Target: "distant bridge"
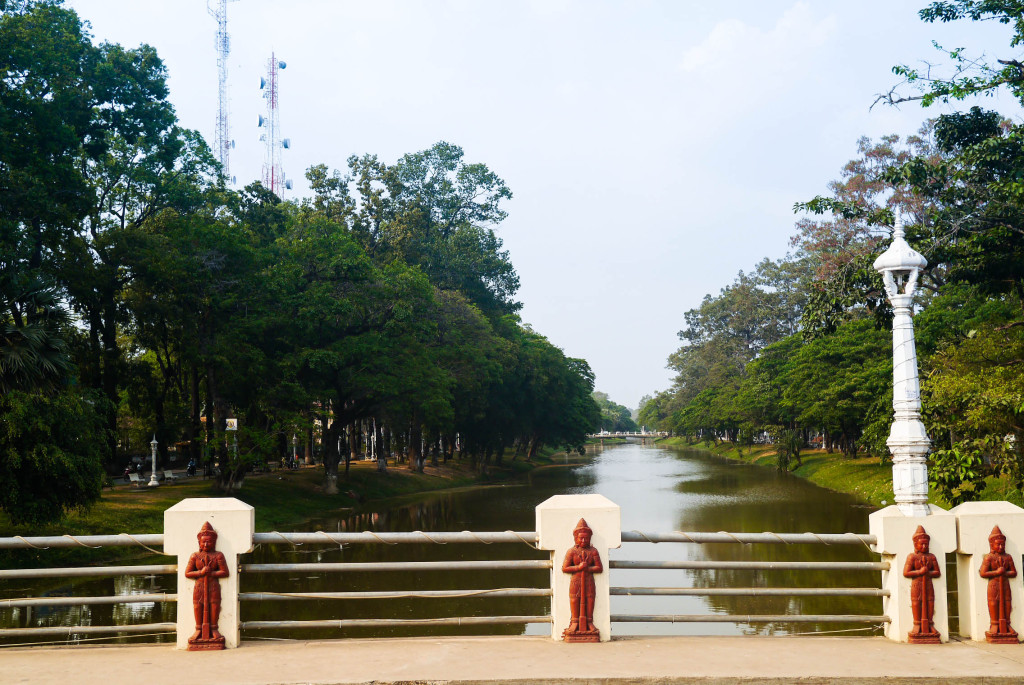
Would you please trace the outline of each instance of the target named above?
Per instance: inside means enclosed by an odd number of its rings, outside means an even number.
[[[666,431],[648,431],[644,432],[605,432],[590,434],[587,437],[591,439],[618,438],[655,438],[668,437],[669,433]]]

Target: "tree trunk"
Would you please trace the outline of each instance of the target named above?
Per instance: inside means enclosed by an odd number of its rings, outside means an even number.
[[[215,370],[212,365],[207,364],[207,373],[208,406],[212,406],[212,425],[208,418],[208,431],[212,431],[214,439],[212,444],[216,454],[214,462],[220,469],[220,473],[216,480],[219,488],[226,491],[233,480],[233,476],[226,441],[226,435],[224,429],[227,417],[226,410],[219,396]]]
[[[439,466],[439,455],[441,447],[440,445],[441,439],[439,435],[438,435],[433,438],[431,446],[431,464],[434,468]]]
[[[526,461],[531,462],[537,456],[539,449],[541,445],[541,440],[540,436],[534,436],[530,442],[530,446]]]
[[[410,425],[409,438],[409,469],[417,473],[423,473],[424,461],[422,451],[422,427],[415,418]]]
[[[354,422],[348,426],[348,443],[345,455],[345,478],[348,479],[350,470],[350,464],[355,455],[358,451],[359,447],[358,443],[359,439],[358,422]]]
[[[325,470],[325,484],[324,489],[325,493],[333,495],[338,493],[338,465],[340,460],[339,451],[339,445],[341,425],[337,420],[331,422],[329,427],[326,422],[326,415],[323,420],[325,428],[323,432],[323,462]]]
[[[117,342],[116,309],[113,293],[105,293],[103,307],[101,340],[103,345],[102,356],[102,390],[107,403],[105,414],[107,452],[105,460],[109,465],[116,461],[119,393],[118,386],[119,347]]]
[[[188,437],[190,445],[189,450],[189,457],[199,464],[202,458],[200,438],[201,432],[200,409],[200,400],[199,371],[197,365],[191,365],[190,370],[190,424],[188,433]]]
[[[377,462],[376,469],[379,473],[387,473],[387,464],[388,452],[384,437],[385,430],[378,422],[374,421],[374,440],[376,448],[376,458]]]
[[[312,422],[306,432],[304,450],[304,460],[306,465],[315,465],[314,434],[314,428]]]

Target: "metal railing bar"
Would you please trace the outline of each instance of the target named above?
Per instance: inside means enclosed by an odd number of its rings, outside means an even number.
[[[494,616],[492,617],[456,617],[421,619],[353,619],[297,621],[242,621],[240,627],[244,630],[287,629],[336,629],[370,627],[454,626],[515,624],[552,623],[552,616]]]
[[[439,544],[458,543],[537,542],[538,535],[535,531],[471,532],[384,532],[332,533],[317,531],[285,533],[274,532],[256,533],[253,538],[254,544],[332,544],[380,543],[391,544],[435,542]],[[877,536],[850,533],[838,534],[804,533],[800,534],[704,532],[685,532],[653,533],[634,531],[621,531],[622,542],[740,543],[801,544],[877,544]],[[0,537],[0,549],[129,546],[138,545],[163,546],[163,534],[118,534],[114,535],[52,536],[30,537]]]
[[[879,588],[784,588],[770,587],[728,588],[681,588],[659,587],[610,587],[610,594],[620,596],[666,595],[683,596],[869,596],[886,597],[890,595],[890,591]]]
[[[28,569],[6,569],[0,570],[0,579],[66,577],[154,575],[173,574],[177,571],[177,565],[171,564],[169,565],[145,565],[94,567],[44,568]]]
[[[49,606],[77,606],[160,602],[177,602],[177,594],[161,594],[147,594],[121,595],[97,597],[59,597],[0,599],[0,609],[9,608]]]
[[[122,534],[113,535],[100,535],[25,537],[21,536],[7,537],[0,537],[0,549],[35,549],[77,547],[94,547],[146,545],[153,546],[163,546],[164,534]]]
[[[461,543],[513,543],[517,542],[536,543],[539,535],[535,532],[516,532],[512,531],[494,532],[474,532],[470,531],[452,532],[425,532],[421,531],[405,532],[332,532],[318,531],[316,532],[280,532],[256,533],[253,537],[254,544],[323,544],[332,545],[370,543],[399,544],[406,543],[426,543],[430,542],[438,544]]]
[[[240,564],[240,571],[248,573],[264,572],[336,572],[383,571],[423,571],[446,570],[503,570],[548,569],[552,568],[551,560],[506,560],[504,561],[451,561],[429,562],[376,562],[354,563],[303,563],[281,564]]]
[[[609,560],[609,569],[690,569],[713,570],[842,570],[875,571],[889,570],[889,564],[885,562],[801,562],[735,561],[645,561]]]
[[[643,622],[684,623],[698,622],[703,623],[816,623],[820,622],[841,623],[886,623],[891,621],[890,617],[883,615],[874,616],[866,615],[757,615],[727,614],[701,615],[618,615],[612,614],[611,623]]]
[[[845,544],[862,545],[873,545],[877,543],[877,536],[851,533],[833,534],[804,533],[800,534],[780,534],[769,532],[758,533],[700,532],[687,532],[677,531],[666,533],[649,533],[633,530],[621,532],[621,542],[648,542],[659,543],[666,542],[689,543],[739,543],[752,544],[756,543],[793,544],[814,544],[837,545]]]
[[[7,637],[40,636],[68,636],[90,634],[176,632],[176,623],[153,623],[151,624],[137,624],[117,626],[61,626],[11,629],[0,629],[0,639]]]
[[[502,589],[467,590],[419,591],[378,591],[328,592],[286,593],[265,592],[239,593],[239,600],[244,601],[355,599],[398,599],[423,598],[505,597],[548,597],[553,595],[550,588],[504,588]],[[5,606],[0,602],[0,607]]]

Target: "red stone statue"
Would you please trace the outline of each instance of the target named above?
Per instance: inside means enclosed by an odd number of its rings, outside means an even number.
[[[567,642],[598,642],[600,638],[599,632],[593,625],[594,604],[596,596],[596,587],[593,574],[603,572],[603,566],[598,551],[590,545],[593,532],[582,517],[573,532],[576,545],[568,550],[562,568],[563,572],[572,574],[570,582],[570,598],[571,622],[563,632],[563,640]]]
[[[1011,592],[1008,579],[1018,576],[1012,557],[1005,552],[1006,537],[996,525],[989,536],[990,552],[984,556],[980,569],[980,577],[988,579],[987,598],[990,617],[990,628],[986,633],[986,642],[1004,644],[1018,644],[1018,633],[1010,626],[1011,604]]]
[[[209,522],[205,522],[197,536],[200,550],[190,556],[185,572],[186,578],[194,579],[193,603],[196,626],[196,631],[188,640],[188,651],[219,650],[225,649],[225,639],[218,629],[221,601],[219,579],[229,576],[228,565],[224,554],[215,550],[217,535]]]
[[[941,576],[941,570],[935,555],[929,552],[930,537],[919,524],[913,536],[914,552],[908,555],[903,573],[904,577],[911,578],[911,598],[914,626],[908,635],[908,642],[915,643],[935,644],[940,643],[940,635],[933,625],[935,594],[933,579]]]

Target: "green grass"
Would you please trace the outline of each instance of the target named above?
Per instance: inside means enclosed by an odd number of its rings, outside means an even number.
[[[40,536],[162,533],[164,511],[183,499],[232,496],[256,508],[256,531],[296,529],[309,520],[327,516],[371,502],[407,499],[420,493],[486,485],[525,478],[533,469],[585,462],[589,458],[576,455],[567,458],[564,453],[545,448],[534,460],[512,459],[511,452],[505,455],[501,466],[490,464],[486,476],[474,471],[469,464],[454,461],[434,467],[428,463],[423,474],[413,473],[404,465],[390,464],[386,474],[377,473],[375,462],[352,462],[348,478],[340,468],[337,495],[324,493],[324,472],[322,467],[308,467],[295,471],[280,470],[247,476],[240,491],[225,493],[214,488],[212,481],[196,478],[154,488],[138,487],[116,479],[113,489],[104,489],[101,498],[88,509],[74,512],[59,522],[43,526],[13,525],[5,513],[0,512],[0,536]],[[44,551],[28,550],[0,550],[0,567],[56,566],[143,558],[149,553],[135,547],[98,549],[64,548]]]
[[[882,507],[882,502],[893,503],[891,465],[881,465],[876,457],[848,459],[838,452],[830,454],[823,450],[804,450],[801,454],[801,466],[791,463],[792,473],[825,488],[850,494],[867,503]],[[739,448],[729,442],[721,442],[711,447],[699,442],[691,447],[705,450],[723,457],[769,468],[777,468],[774,445],[757,445]],[[670,438],[658,444],[686,445],[686,440],[679,438]]]
[[[43,526],[13,525],[5,514],[0,513],[0,536],[23,536],[112,534],[121,532],[148,533],[163,531],[163,511],[185,498],[221,497],[232,496],[255,507],[257,531],[267,531],[300,524],[304,521],[371,502],[438,490],[496,483],[525,477],[532,470],[565,460],[564,453],[545,448],[532,462],[506,454],[501,465],[490,464],[486,477],[473,470],[468,463],[454,461],[434,467],[428,463],[423,474],[413,473],[404,465],[390,465],[385,474],[376,472],[376,462],[352,462],[348,478],[339,473],[338,494],[330,495],[323,491],[324,471],[318,467],[309,467],[294,471],[280,470],[248,476],[240,490],[227,494],[214,488],[212,481],[196,478],[154,488],[137,487],[117,479],[113,489],[104,489],[100,500],[87,510],[74,512],[58,523]],[[582,458],[573,456],[570,461],[578,464]]]
[[[806,450],[801,453],[802,465],[791,471],[796,475],[828,489],[853,495],[865,502],[877,506],[893,503],[891,463],[881,464],[877,457],[846,458],[840,452],[828,453],[824,450]],[[723,457],[771,468],[776,468],[775,447],[768,445],[757,445],[750,447],[738,448],[731,443],[722,442],[710,447],[703,443],[690,444],[683,438],[665,438],[657,444],[684,446],[707,451]],[[986,489],[980,494],[983,501],[1005,500],[1024,507],[1024,495],[1005,478],[988,478]],[[930,491],[929,501],[944,508],[951,506],[935,493]]]

